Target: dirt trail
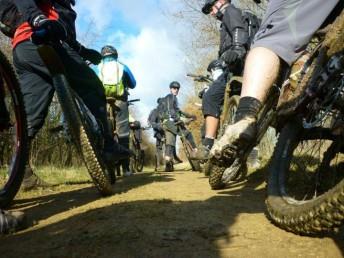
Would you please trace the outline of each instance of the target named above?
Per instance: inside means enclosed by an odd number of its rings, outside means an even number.
[[[300,237],[277,228],[265,218],[264,193],[264,173],[258,172],[251,175],[248,181],[233,188],[220,191],[210,191],[207,179],[202,174],[182,170],[174,173],[155,174],[147,172],[119,180],[116,195],[101,199],[91,184],[60,186],[22,196],[15,202],[15,207],[25,210],[30,217],[36,219],[38,224],[18,234],[1,238],[0,243],[0,257],[148,257],[294,257],[344,257],[344,233],[342,229],[338,234],[320,238]]]

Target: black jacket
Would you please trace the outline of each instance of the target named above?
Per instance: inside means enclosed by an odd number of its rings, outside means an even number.
[[[165,111],[168,117],[167,118],[165,114],[165,119],[171,118],[176,121],[180,119],[180,117],[193,118],[194,116],[181,110],[180,109],[178,103],[177,97],[176,96],[172,94],[168,94],[163,100]]]
[[[11,24],[6,24],[14,27],[11,29],[16,29],[19,25],[25,22],[29,22],[29,24],[32,24],[34,18],[38,15],[43,14],[38,5],[44,3],[51,3],[59,16],[59,21],[63,24],[67,31],[68,36],[67,43],[73,44],[76,40],[76,32],[75,28],[76,12],[71,8],[75,4],[75,0],[0,0],[0,10],[7,10],[0,13],[0,18],[2,22],[6,20],[11,22]]]
[[[235,42],[235,38],[234,36],[235,30],[238,30],[238,34],[239,33],[247,34],[246,30],[246,26],[242,15],[242,11],[231,4],[229,4],[229,5],[226,9],[223,15],[221,27],[220,32],[220,41],[219,58],[226,51],[230,49],[235,45],[238,44],[242,44],[245,48],[244,42]],[[240,39],[241,39],[247,36],[245,35],[239,35]]]

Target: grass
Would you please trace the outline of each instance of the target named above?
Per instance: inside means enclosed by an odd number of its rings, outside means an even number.
[[[34,172],[42,179],[47,182],[54,185],[66,184],[85,183],[91,182],[91,179],[88,173],[86,168],[82,166],[81,167],[77,167],[59,168],[51,166],[43,166],[45,167],[41,167],[33,168]]]

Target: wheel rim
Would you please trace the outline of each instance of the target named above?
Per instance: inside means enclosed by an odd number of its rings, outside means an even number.
[[[303,139],[302,141],[298,141],[292,149],[292,153],[288,171],[280,176],[280,189],[285,199],[289,203],[303,203],[314,200],[332,188],[344,178],[343,167],[344,169],[344,154],[340,152],[343,151],[343,145],[337,140],[320,139]],[[303,135],[307,134],[307,130]]]
[[[1,195],[10,190],[19,168],[20,162],[20,153],[24,143],[21,138],[24,132],[23,123],[24,118],[23,118],[20,110],[19,103],[14,101],[18,99],[17,93],[15,91],[12,87],[11,83],[11,78],[4,72],[0,65],[0,73],[4,80],[4,103],[9,113],[10,117],[10,124],[13,125],[4,130],[0,131],[0,176],[0,193]]]

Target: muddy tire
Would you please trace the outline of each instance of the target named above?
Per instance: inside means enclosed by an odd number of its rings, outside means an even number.
[[[181,139],[183,146],[184,151],[189,163],[191,167],[192,171],[201,171],[201,168],[200,161],[196,160],[192,160],[191,157],[192,151],[193,153],[193,148],[191,143],[185,138],[187,137],[181,137]]]
[[[209,178],[209,184],[211,187],[211,189],[216,190],[222,189],[226,186],[225,185],[222,181],[222,177],[224,172],[226,169],[226,167],[222,167],[217,165],[218,164],[212,164]]]
[[[26,117],[22,95],[16,75],[10,63],[4,54],[0,50],[0,80],[3,80],[3,86],[0,81],[0,86],[3,94],[4,102],[10,114],[10,123],[13,124],[10,128],[0,132],[0,142],[2,142],[2,147],[11,152],[11,157],[6,158],[5,156],[0,157],[0,169],[1,173],[0,186],[0,208],[5,208],[9,206],[17,193],[24,177],[25,167],[28,157],[28,147],[27,126]]]
[[[209,176],[211,172],[212,167],[212,163],[208,160],[204,165],[203,168],[203,172],[205,176]]]
[[[186,140],[185,139],[184,149],[190,165],[193,172],[194,171],[201,171],[201,166],[199,161],[197,160],[190,160],[191,154],[193,150],[191,143],[190,143]]]
[[[100,193],[104,196],[111,195],[113,192],[111,181],[109,175],[110,173],[106,165],[101,156],[101,147],[97,145],[93,136],[93,130],[88,122],[80,110],[82,104],[86,107],[82,100],[73,95],[67,87],[62,87],[63,83],[58,83],[57,76],[54,85],[62,85],[56,88],[56,92],[67,122],[78,150],[79,150],[89,173],[95,185]]]
[[[78,95],[73,92],[65,75],[65,71],[63,63],[53,47],[47,45],[43,45],[37,48],[39,54],[49,70],[52,76],[53,84],[66,121],[68,125],[68,129],[70,133],[78,151],[82,158],[95,186],[103,196],[111,195],[113,191],[110,174],[115,175],[114,169],[106,164],[102,157],[103,141],[102,130],[94,117],[88,109],[82,100]]]
[[[344,179],[340,179],[330,188],[326,191],[323,191],[315,197],[305,200],[296,199],[294,195],[290,195],[287,183],[291,175],[291,165],[293,158],[293,154],[299,144],[303,129],[300,123],[290,122],[282,130],[274,153],[269,171],[268,190],[268,196],[266,203],[269,217],[278,226],[288,231],[303,235],[311,235],[336,229],[342,224],[344,217]],[[328,143],[323,146],[329,146],[322,156],[324,160],[319,161],[319,168],[324,167],[324,164],[329,164],[328,158],[333,158],[333,145]]]
[[[208,166],[210,167],[209,184],[213,190],[217,190],[222,189],[225,187],[225,183],[222,182],[222,178],[223,174],[227,167],[220,166],[216,164],[212,164]],[[221,126],[218,137],[219,138],[224,134],[226,127],[234,122],[234,117],[236,110],[238,106],[240,97],[235,95],[230,98],[228,104],[228,110],[226,113]],[[213,161],[209,160],[210,164]]]

